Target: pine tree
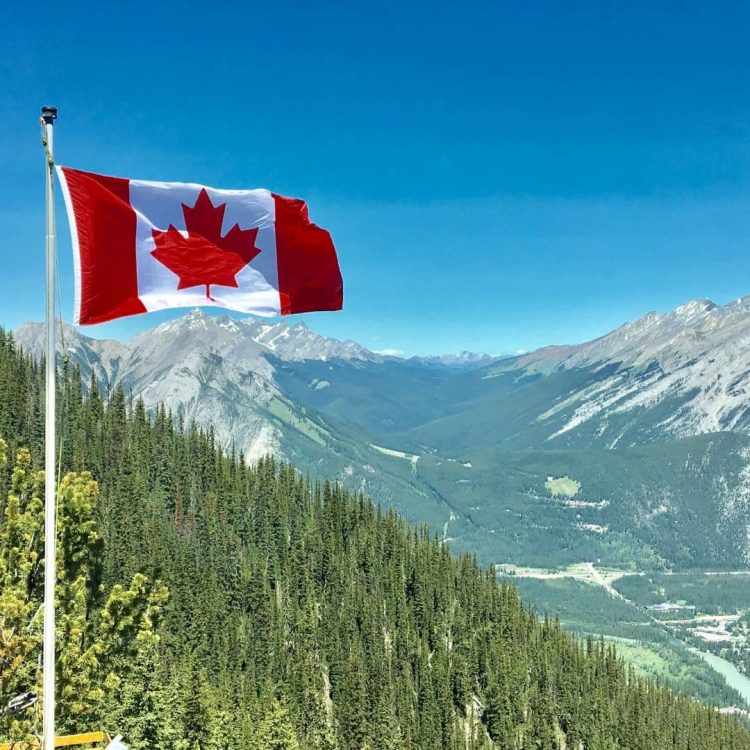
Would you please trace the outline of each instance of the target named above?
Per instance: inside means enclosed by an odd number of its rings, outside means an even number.
[[[252,750],[300,750],[300,744],[288,711],[279,698],[274,697],[269,703],[266,713],[259,725]]]
[[[115,586],[106,598],[100,584],[99,566],[101,547],[94,514],[98,497],[97,487],[89,474],[67,474],[61,483],[58,494],[58,564],[56,593],[57,605],[57,704],[58,724],[62,730],[79,728],[82,721],[95,720],[107,694],[116,688],[122,674],[128,670],[140,644],[157,639],[155,629],[167,592],[160,584],[151,584],[144,575],[135,576],[129,588]],[[12,474],[11,491],[5,503],[5,519],[0,529],[0,629],[11,636],[0,639],[0,684],[3,696],[12,696],[28,690],[41,693],[41,674],[36,657],[41,641],[42,566],[43,554],[43,472],[32,472],[29,451],[20,450]],[[12,739],[27,737],[35,721],[34,709],[29,709],[22,717],[13,717],[9,714],[0,717],[0,730]],[[0,464],[7,462],[5,446],[2,442]]]

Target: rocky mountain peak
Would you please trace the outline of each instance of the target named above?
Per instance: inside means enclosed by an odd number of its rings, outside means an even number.
[[[709,299],[696,299],[688,302],[679,306],[673,310],[673,315],[677,318],[687,322],[703,316],[707,313],[720,307]]]

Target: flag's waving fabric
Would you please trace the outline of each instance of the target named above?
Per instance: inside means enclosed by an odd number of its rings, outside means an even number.
[[[151,182],[110,177],[57,166],[66,204],[73,244],[76,282],[75,318],[78,324],[93,324],[125,316],[172,307],[209,305],[269,316],[342,308],[343,286],[335,249],[329,233],[309,221],[305,202],[276,195],[266,190],[221,190],[188,183]]]

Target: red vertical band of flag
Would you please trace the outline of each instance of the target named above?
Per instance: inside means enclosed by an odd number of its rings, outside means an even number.
[[[272,194],[275,202],[275,224],[280,307],[282,315],[324,310],[340,310],[343,304],[343,284],[335,249],[331,236],[327,231],[310,222],[307,207],[304,201]]]
[[[77,322],[92,324],[147,311],[139,298],[135,248],[137,218],[129,203],[129,180],[64,168],[65,181],[75,221],[74,232],[77,236],[79,263],[80,287],[77,291]],[[106,253],[106,262],[102,262],[102,252]]]

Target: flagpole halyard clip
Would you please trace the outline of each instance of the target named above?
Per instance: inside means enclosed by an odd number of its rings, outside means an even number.
[[[47,124],[43,118],[40,118],[40,122],[42,130],[41,142],[45,150],[47,164],[50,169],[54,166],[54,160],[49,150],[48,139],[47,140],[46,130]]]
[[[54,160],[51,153],[50,153],[47,135],[47,126],[52,124],[57,118],[57,108],[50,106],[43,106],[40,118],[40,123],[42,131],[41,140],[46,153],[47,164],[50,169],[54,166]]]

